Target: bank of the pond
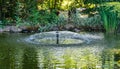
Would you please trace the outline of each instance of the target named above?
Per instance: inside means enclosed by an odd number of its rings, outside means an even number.
[[[67,31],[80,32],[86,31],[87,32],[105,32],[105,29],[101,26],[92,27],[88,26],[80,26],[78,27],[72,24],[67,24],[63,26],[58,27],[56,26],[55,26],[49,29],[43,30],[44,32],[47,31],[57,31],[55,30],[63,31]],[[40,32],[40,27],[38,26],[18,26],[20,27],[16,26],[12,25],[14,26],[4,26],[1,28],[0,29],[0,33],[6,32],[15,33],[30,33],[35,32],[33,33],[37,32]]]

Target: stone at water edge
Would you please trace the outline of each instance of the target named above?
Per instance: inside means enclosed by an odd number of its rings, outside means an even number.
[[[9,32],[18,33],[22,31],[21,29],[15,26],[5,26],[3,29],[4,32]]]
[[[66,30],[72,30],[76,27],[72,24],[67,24],[64,26]]]
[[[17,33],[21,32],[21,29],[15,26],[5,26],[4,28],[0,28],[0,33],[4,32],[8,32]]]
[[[81,31],[82,30],[80,30],[76,28],[73,30],[78,33]]]
[[[20,28],[22,33],[33,32],[38,32],[39,26],[40,25],[36,26],[32,26],[34,27],[30,26],[21,26],[18,28]]]

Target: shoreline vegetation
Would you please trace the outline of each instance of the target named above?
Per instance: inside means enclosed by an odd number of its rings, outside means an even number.
[[[73,1],[62,1],[50,0],[42,1],[44,0],[33,1],[28,1],[28,2],[20,0],[21,1],[15,1],[14,3],[10,1],[1,1],[0,3],[2,3],[1,5],[0,28],[0,33],[3,32],[10,32],[17,33],[15,32],[22,33],[40,32],[49,31],[60,31],[64,30],[78,32],[84,31],[95,32],[112,33],[119,33],[120,31],[119,24],[120,26],[120,7],[119,9],[120,4],[119,1],[101,1],[103,0],[96,1],[98,0],[92,1],[94,0],[90,1],[84,0],[86,1],[81,0]],[[31,3],[32,2],[32,5]],[[9,9],[10,8],[12,9]]]
[[[99,15],[95,15],[91,17],[88,17],[88,15],[80,15],[80,13],[78,18],[78,16],[74,18],[74,17],[68,21],[68,20],[69,19],[64,17],[59,19],[63,20],[60,24],[51,26],[50,28],[48,24],[48,28],[44,28],[46,26],[42,26],[43,27],[41,28],[39,27],[42,27],[39,25],[32,26],[30,25],[23,25],[25,24],[21,25],[17,25],[11,24],[13,25],[7,25],[0,28],[0,33],[6,32],[17,33],[30,33],[35,32],[33,33],[38,32],[53,31],[66,31],[64,30],[68,31],[79,32],[85,32],[83,31],[90,32],[105,32],[105,30],[102,25],[103,24],[99,25],[100,23],[99,24],[100,20],[100,16]],[[61,15],[65,15],[66,17],[66,12],[58,15],[60,16],[58,17],[61,17]],[[43,29],[42,31],[38,29]],[[91,24],[92,25],[89,24],[90,22]],[[93,26],[92,24],[93,22]],[[95,23],[97,24],[94,24]]]

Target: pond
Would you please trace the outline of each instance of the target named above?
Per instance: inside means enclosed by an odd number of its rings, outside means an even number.
[[[120,67],[120,51],[119,47],[120,43],[120,38],[118,35],[116,39],[116,37],[112,35],[108,36],[105,35],[100,33],[105,38],[97,42],[94,42],[90,44],[86,44],[70,45],[43,45],[26,42],[24,39],[32,34],[13,33],[1,33],[0,36],[0,69],[119,69]],[[97,34],[99,34],[98,32]]]

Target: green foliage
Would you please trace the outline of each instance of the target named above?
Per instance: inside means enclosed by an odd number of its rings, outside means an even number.
[[[104,0],[36,0],[20,0],[14,1],[16,0],[11,1],[7,0],[8,1],[3,1],[2,5],[5,5],[3,6],[2,7],[2,11],[1,11],[4,16],[3,15],[2,21],[4,24],[2,25],[9,25],[16,24],[18,26],[22,25],[37,26],[35,25],[40,26],[39,30],[41,31],[45,31],[49,30],[55,26],[61,26],[65,24],[66,20],[66,16],[57,16],[56,14],[57,10],[69,10],[74,8],[75,9],[75,13],[73,10],[74,13],[71,13],[72,17],[72,21],[78,26],[82,25],[83,26],[94,26],[101,25],[100,18],[97,17],[100,17],[95,15],[95,16],[88,18],[84,18],[80,17],[79,13],[76,13],[76,8],[78,8],[83,7],[87,9],[86,12],[88,14],[97,10],[95,9],[98,5],[98,7],[102,4],[104,4],[108,6],[114,5],[114,11],[110,11],[112,12],[106,11],[102,12],[104,17],[102,19],[104,23],[105,28],[108,32],[108,28],[112,27],[111,30],[112,31],[114,31],[116,29],[117,25],[117,18],[116,16],[118,16],[120,18],[120,10],[119,6],[120,6],[119,2],[104,2],[109,0],[102,1]],[[116,18],[116,19],[112,20],[110,19],[115,18]],[[118,13],[118,14],[115,12],[116,10]],[[111,25],[106,25],[109,23]],[[109,13],[105,13],[107,12],[109,12]],[[108,17],[111,16],[113,17]]]
[[[117,15],[118,17],[118,12],[112,10],[114,6],[109,7],[101,6],[99,10],[101,17],[102,17],[103,25],[107,33],[115,33],[118,26],[118,20]]]
[[[39,11],[38,11],[34,9],[32,10],[31,11],[27,19],[27,20],[31,22],[28,23],[32,26],[38,25],[39,24],[39,20],[40,16],[39,15]]]
[[[114,6],[113,9],[113,10],[118,12],[118,18],[120,18],[120,9],[119,5],[120,7],[120,2],[106,2],[102,5],[109,6]]]
[[[94,27],[102,25],[101,24],[101,19],[100,15],[97,15],[99,14],[92,16],[94,17],[88,17],[90,18],[86,17],[84,16],[86,15],[82,15],[78,13],[77,14],[72,16],[72,20],[75,25],[78,26],[85,26]],[[81,17],[82,16],[84,17]]]
[[[22,19],[23,15],[24,12],[22,12],[23,10],[23,3],[19,2],[16,2],[15,13],[14,12],[15,16],[14,17],[16,25],[19,26],[23,23],[23,17]]]
[[[17,26],[25,26],[23,25],[30,26],[37,26],[35,25],[40,26],[39,30],[42,31],[46,31],[50,29],[57,24],[58,20],[58,16],[56,14],[56,10],[51,10],[53,11],[47,10],[39,10],[34,7],[32,7],[30,8],[31,5],[28,5],[30,3],[26,3],[28,6],[25,6],[26,10],[24,12],[20,12],[24,9],[20,9],[22,8],[20,7],[22,3],[17,2],[16,11],[16,16],[15,17]],[[23,16],[24,13],[25,14],[24,17],[20,17]],[[31,9],[28,9],[29,8]]]
[[[49,12],[51,11],[41,11],[39,15],[40,16],[39,21],[40,26],[41,26],[39,30],[42,31],[46,31],[52,28],[52,27],[57,25],[58,21],[58,17],[55,12],[57,11],[52,10],[54,11]]]
[[[30,26],[30,24],[25,22],[22,18],[16,16],[15,19],[16,19],[15,23],[16,21],[16,25],[17,27],[22,26]]]
[[[63,15],[65,14],[60,14],[58,18],[58,23],[57,21],[58,26],[64,26],[65,24],[66,22],[67,24],[67,16]]]
[[[4,27],[3,26],[3,24],[1,20],[0,22],[0,28]]]

